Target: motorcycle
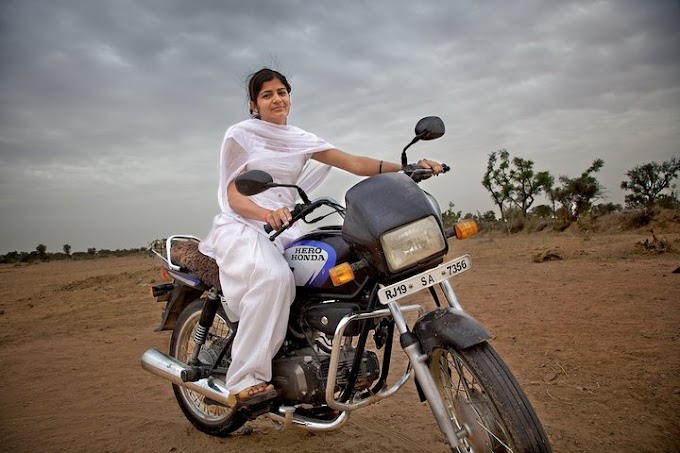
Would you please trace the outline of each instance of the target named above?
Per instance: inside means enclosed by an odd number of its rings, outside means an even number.
[[[445,262],[450,238],[463,239],[477,233],[475,221],[465,220],[445,230],[438,202],[417,184],[432,175],[432,171],[407,162],[407,149],[417,141],[441,138],[446,128],[438,117],[425,117],[417,123],[413,140],[402,151],[403,172],[380,174],[362,180],[347,191],[345,207],[328,197],[311,200],[300,187],[275,183],[269,174],[256,170],[244,172],[235,181],[238,192],[250,196],[275,187],[295,187],[302,201],[292,210],[292,222],[275,232],[265,225],[272,241],[297,220],[312,224],[336,212],[345,220],[341,226],[321,226],[297,239],[284,252],[296,281],[297,296],[292,304],[286,340],[272,361],[272,381],[277,397],[255,405],[231,405],[224,381],[230,362],[230,347],[239,325],[222,302],[216,263],[197,251],[198,237],[175,235],[151,248],[162,260],[162,271],[172,282],[154,286],[151,291],[156,301],[166,303],[158,330],[173,330],[168,354],[150,348],[141,356],[142,368],[171,382],[178,404],[188,420],[201,432],[223,437],[259,416],[267,417],[279,428],[300,428],[312,431],[340,430],[352,413],[396,394],[415,374],[415,385],[421,402],[426,402],[453,452],[552,452],[543,427],[516,379],[489,342],[490,333],[461,307],[449,280],[471,269],[471,256],[464,255]],[[390,376],[394,334],[409,360],[405,370]],[[437,307],[425,312],[423,303],[402,304],[402,299],[424,291]],[[407,318],[416,316],[416,321],[410,327]]]

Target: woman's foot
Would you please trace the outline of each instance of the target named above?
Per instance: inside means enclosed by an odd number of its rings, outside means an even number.
[[[262,383],[247,388],[233,395],[234,405],[246,406],[260,403],[274,398],[277,396],[277,392],[272,384]]]

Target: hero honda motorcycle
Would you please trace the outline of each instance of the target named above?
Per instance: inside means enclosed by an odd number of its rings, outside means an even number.
[[[364,179],[346,192],[346,208],[329,198],[310,199],[300,187],[275,183],[267,173],[256,170],[244,172],[235,181],[238,192],[250,196],[274,187],[291,187],[297,190],[301,200],[292,211],[292,222],[314,223],[336,212],[345,219],[341,226],[322,226],[294,241],[284,252],[296,280],[296,298],[292,303],[286,339],[272,362],[272,381],[278,395],[273,399],[253,405],[231,405],[224,381],[231,359],[230,346],[238,328],[221,297],[216,262],[197,251],[198,238],[177,234],[151,248],[162,260],[162,270],[173,282],[154,286],[151,291],[157,301],[166,303],[159,330],[172,330],[169,355],[151,348],[142,355],[142,368],[171,382],[176,399],[185,416],[196,428],[211,435],[226,436],[250,420],[264,415],[280,429],[295,427],[313,431],[340,430],[352,412],[394,395],[413,375],[421,402],[427,401],[437,423],[453,452],[552,452],[541,423],[517,381],[489,342],[489,332],[462,309],[449,279],[472,268],[469,254],[443,263],[449,249],[448,238],[466,238],[478,232],[474,221],[467,220],[445,230],[437,201],[417,184],[432,175],[432,171],[407,163],[406,150],[419,140],[432,140],[444,135],[444,123],[437,117],[425,117],[416,124],[415,137],[402,151],[403,172],[377,175]],[[409,360],[405,372],[389,375],[395,335]],[[424,290],[437,307],[425,313],[422,303],[404,305],[399,300]],[[311,216],[321,207],[330,208],[330,214]],[[410,327],[406,317],[416,314],[418,320]],[[273,241],[288,225],[270,235]],[[268,234],[273,229],[265,223]]]

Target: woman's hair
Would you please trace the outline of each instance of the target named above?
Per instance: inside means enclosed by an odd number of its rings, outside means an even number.
[[[257,97],[265,82],[268,82],[277,79],[284,85],[289,94],[291,91],[291,87],[285,76],[279,72],[268,68],[264,68],[252,74],[248,78],[248,90],[249,100],[257,104]],[[249,111],[252,116],[253,110],[249,106]]]

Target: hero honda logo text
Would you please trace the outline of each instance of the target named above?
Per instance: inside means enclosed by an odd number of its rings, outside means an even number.
[[[322,248],[316,247],[295,247],[290,255],[290,261],[326,261],[326,254]]]

